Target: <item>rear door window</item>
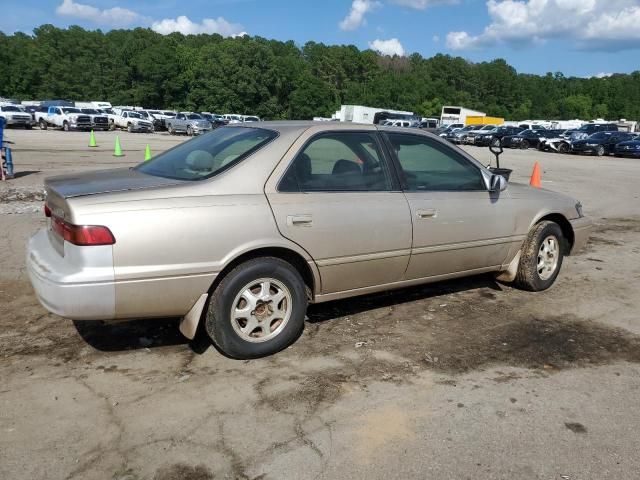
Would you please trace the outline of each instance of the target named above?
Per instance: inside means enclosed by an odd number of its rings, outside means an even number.
[[[350,132],[348,133],[331,133],[323,134],[315,138],[296,156],[279,185],[279,192],[328,192],[351,191],[391,191],[392,184],[389,166],[382,154],[375,134],[367,132]]]

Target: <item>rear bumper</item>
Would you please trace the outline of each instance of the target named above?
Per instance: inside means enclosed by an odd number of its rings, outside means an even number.
[[[574,243],[570,254],[574,254],[578,252],[583,249],[586,245],[592,229],[593,223],[591,219],[587,217],[583,217],[578,219],[570,220],[574,234]]]
[[[28,241],[26,265],[29,277],[39,301],[47,310],[60,316],[76,320],[106,320],[115,318],[115,290],[112,246],[80,247],[64,242],[64,257],[57,252],[49,239],[49,232],[43,228]]]

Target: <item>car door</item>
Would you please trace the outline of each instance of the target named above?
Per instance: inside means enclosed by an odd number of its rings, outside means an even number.
[[[185,114],[179,113],[176,117],[176,121],[174,125],[174,129],[177,131],[186,131],[186,118]]]
[[[516,223],[514,205],[506,192],[488,192],[486,179],[480,167],[455,149],[438,140],[427,137],[408,134],[387,133],[386,137],[400,171],[401,183],[410,207],[413,224],[413,240],[411,257],[405,279],[413,279],[489,269],[503,264],[512,245],[521,243],[522,238],[515,236]]]
[[[299,139],[300,148],[292,147],[286,172],[273,184],[268,183],[265,190],[281,234],[306,250],[317,264],[321,277],[322,293],[326,294],[401,281],[407,267],[410,253],[412,230],[409,208],[389,161],[385,156],[376,129],[358,131],[322,132],[305,140]]]

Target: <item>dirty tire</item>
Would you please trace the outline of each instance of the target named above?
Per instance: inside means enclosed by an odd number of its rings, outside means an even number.
[[[42,118],[39,122],[39,126],[41,130],[47,130],[48,126],[46,122]]]
[[[514,284],[521,289],[534,292],[546,290],[553,285],[561,269],[566,245],[566,241],[558,224],[550,221],[542,221],[532,227],[524,244],[516,278]],[[549,237],[555,237],[558,245],[558,259],[557,264],[553,273],[549,278],[545,279],[541,278],[537,268],[538,262],[538,254],[543,241]]]
[[[264,257],[250,260],[237,266],[226,275],[211,295],[205,320],[206,331],[218,349],[229,357],[237,359],[249,359],[267,356],[280,351],[292,344],[300,335],[304,327],[304,321],[308,304],[305,284],[300,274],[291,264],[278,258],[272,257]],[[270,339],[260,342],[245,341],[234,329],[232,315],[233,304],[237,297],[243,290],[247,284],[265,278],[273,279],[283,284],[288,290],[291,296],[290,317],[277,335]]]

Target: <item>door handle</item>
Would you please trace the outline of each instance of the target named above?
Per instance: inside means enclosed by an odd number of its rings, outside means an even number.
[[[423,219],[436,218],[437,216],[437,210],[433,209],[425,209],[423,210],[417,210],[416,214],[418,218]]]
[[[299,226],[308,227],[312,226],[313,221],[311,215],[291,215],[287,217],[287,226]]]

